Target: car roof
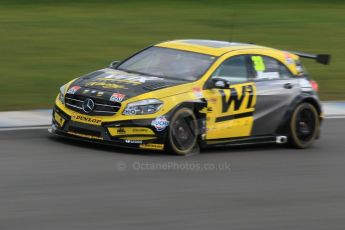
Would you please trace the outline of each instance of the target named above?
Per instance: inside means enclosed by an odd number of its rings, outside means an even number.
[[[156,45],[155,46],[182,50],[194,52],[211,55],[216,56],[220,56],[228,52],[233,51],[244,49],[264,49],[275,50],[275,49],[257,45],[253,44],[233,42],[223,41],[211,40],[189,39],[182,40],[175,40],[163,42]]]

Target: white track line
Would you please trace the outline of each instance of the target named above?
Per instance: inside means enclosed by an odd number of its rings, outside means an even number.
[[[52,126],[28,126],[26,127],[12,127],[0,128],[0,132],[3,131],[10,131],[25,130],[32,130],[47,129],[47,130]]]
[[[336,115],[332,116],[326,116],[325,119],[344,119],[345,117],[345,115]]]

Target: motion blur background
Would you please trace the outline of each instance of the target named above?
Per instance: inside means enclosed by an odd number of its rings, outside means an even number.
[[[174,1],[152,0],[130,0],[124,1],[94,0],[0,0],[0,110],[47,108],[51,107],[60,86],[69,80],[94,70],[105,67],[113,60],[120,60],[140,49],[160,41],[184,38],[192,38],[226,40],[249,42],[281,49],[318,53],[332,53],[332,61],[330,66],[319,65],[310,60],[304,61],[312,77],[317,80],[320,86],[322,100],[336,100],[345,99],[345,76],[344,72],[345,54],[345,1],[341,0],[316,1],[300,0],[279,1],[275,0],[264,1],[246,0],[237,1],[225,0],[184,0]]]

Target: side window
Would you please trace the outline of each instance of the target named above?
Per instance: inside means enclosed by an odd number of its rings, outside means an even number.
[[[279,64],[279,73],[281,78],[289,78],[293,77],[293,75],[290,71],[284,64],[280,63]]]
[[[281,63],[275,59],[270,57],[258,55],[252,55],[251,57],[251,61],[253,66],[254,72],[254,77],[257,79],[275,79],[286,78],[293,77],[291,73],[284,64]]]
[[[243,56],[236,56],[229,59],[223,62],[212,75],[212,78],[221,78],[232,83],[236,83],[243,82],[247,81],[248,77],[247,69],[246,64],[246,56],[242,55]]]

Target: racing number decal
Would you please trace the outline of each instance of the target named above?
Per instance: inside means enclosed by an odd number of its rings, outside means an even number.
[[[220,139],[227,138],[248,136],[250,135],[253,123],[253,115],[256,102],[256,88],[254,83],[246,83],[240,84],[233,85],[228,89],[221,89],[217,90],[218,96],[219,99],[212,106],[211,112],[207,114],[208,118],[206,123],[207,129],[206,135],[206,139]]]
[[[253,62],[255,70],[259,72],[260,71],[265,71],[266,67],[265,69],[265,65],[262,57],[260,56],[252,56],[251,58]]]

